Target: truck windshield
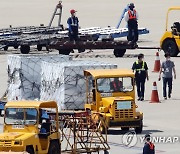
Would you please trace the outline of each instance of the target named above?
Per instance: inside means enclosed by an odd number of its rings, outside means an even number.
[[[102,93],[117,92],[128,92],[133,90],[133,81],[132,83],[133,79],[130,77],[115,77],[111,78],[101,78],[97,79],[97,90]]]
[[[34,108],[7,108],[5,112],[5,122],[6,124],[10,124],[14,125],[12,124],[27,125],[32,125],[36,124],[38,116],[38,113],[36,109]]]

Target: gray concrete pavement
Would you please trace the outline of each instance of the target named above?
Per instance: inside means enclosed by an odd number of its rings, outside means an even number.
[[[132,64],[137,58],[137,54],[141,53],[145,53],[145,60],[149,67],[149,72],[150,80],[146,84],[145,102],[137,102],[140,111],[144,112],[144,129],[142,134],[138,136],[138,142],[134,147],[128,148],[122,144],[122,140],[123,132],[116,128],[110,130],[108,137],[109,143],[111,147],[110,154],[116,154],[120,153],[125,154],[138,154],[142,153],[143,143],[140,142],[140,137],[147,133],[151,133],[152,136],[167,137],[180,137],[180,101],[180,86],[180,57],[171,58],[175,62],[177,73],[177,78],[173,83],[173,91],[172,98],[167,100],[163,100],[162,93],[162,82],[158,81],[158,74],[152,72],[154,66],[155,54],[156,50],[128,50],[124,58],[114,58],[112,55],[112,51],[108,50],[106,51],[97,51],[94,53],[87,53],[85,54],[87,58],[75,58],[83,60],[91,59],[101,61],[105,61],[117,64],[119,68],[131,68]],[[77,14],[80,20],[81,27],[116,25],[123,8],[130,2],[130,0],[126,1],[120,0],[116,1],[104,0],[94,1],[96,0],[87,0],[86,2],[82,0],[68,0],[63,2],[64,7],[62,21],[65,26],[66,24],[66,20],[69,15],[69,9],[73,8],[78,10]],[[16,26],[31,25],[38,25],[41,23],[48,24],[52,12],[57,1],[55,0],[50,1],[48,0],[26,0],[26,2],[22,0],[16,0],[16,3],[12,0],[1,0],[0,11],[0,17],[1,19],[0,28],[9,26],[10,25]],[[145,36],[140,36],[140,41],[139,46],[158,46],[160,38],[164,31],[165,27],[165,18],[168,7],[180,5],[179,0],[162,0],[157,0],[153,2],[149,0],[139,1],[133,0],[140,15],[139,23],[140,27],[146,27],[150,29],[150,34]],[[180,138],[178,143],[156,143],[156,154],[176,154],[180,153],[179,144],[180,146]],[[6,60],[8,54],[0,54],[0,96],[4,93],[7,87],[7,81]],[[152,84],[155,80],[157,82],[159,97],[162,103],[154,104],[149,104],[152,90]],[[92,54],[106,55],[104,57],[98,58],[89,58],[87,57]],[[160,55],[161,62],[164,59],[164,54],[161,50]],[[177,15],[172,17],[177,19]],[[2,132],[2,124],[0,126]],[[2,123],[2,117],[0,121]]]

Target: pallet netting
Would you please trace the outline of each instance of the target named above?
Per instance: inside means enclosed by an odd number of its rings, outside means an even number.
[[[9,100],[16,100],[16,99],[20,100],[24,99],[29,100],[38,99],[40,98],[40,94],[41,74],[41,62],[44,61],[48,62],[59,63],[71,60],[72,58],[69,56],[52,54],[48,54],[46,55],[9,55],[7,60],[8,62],[8,69],[7,67],[8,73],[8,79],[7,98]]]
[[[95,69],[112,69],[117,68],[117,65],[103,62],[95,61],[74,61],[76,60],[62,63],[55,64],[55,63],[42,62],[42,73],[41,90],[40,99],[43,100],[55,100],[58,104],[59,110],[68,109],[68,110],[75,109],[84,109],[84,104],[86,100],[86,88],[85,83],[84,70]]]

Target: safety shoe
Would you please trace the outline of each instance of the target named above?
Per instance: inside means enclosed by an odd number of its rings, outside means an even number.
[[[144,99],[142,96],[140,100],[143,101]]]
[[[168,98],[171,98],[171,94],[168,94]]]
[[[137,97],[139,98],[136,100],[140,101],[141,99],[141,97]]]

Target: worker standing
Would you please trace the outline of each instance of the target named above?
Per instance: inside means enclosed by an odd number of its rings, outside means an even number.
[[[78,41],[78,35],[79,21],[77,17],[76,18],[75,14],[77,11],[76,12],[73,8],[72,10],[70,10],[71,17],[68,18],[67,22],[68,26],[69,34],[70,41]]]
[[[174,62],[170,60],[170,55],[169,53],[165,53],[165,55],[164,55],[166,59],[166,61],[162,62],[161,69],[160,67],[159,82],[161,79],[161,74],[163,71],[163,95],[164,99],[167,99],[167,93],[166,89],[167,85],[167,83],[169,88],[168,91],[168,97],[171,98],[172,88],[172,82],[173,78],[172,71],[174,72],[174,79],[176,79],[176,72]]]
[[[143,154],[155,154],[155,148],[154,144],[150,141],[150,137],[151,138],[149,134],[146,134],[145,137],[145,144],[143,148]]]
[[[136,10],[133,8],[135,8],[134,3],[130,3],[129,5],[129,9],[125,14],[125,21],[127,22],[128,26],[128,34],[127,38],[129,42],[129,44],[136,44],[136,43],[138,40],[138,21],[137,23],[138,18],[138,14]]]
[[[145,83],[146,79],[149,80],[148,71],[148,67],[146,62],[144,60],[143,62],[144,56],[144,54],[139,54],[138,56],[138,60],[135,62],[134,63],[132,67],[133,73],[135,70],[135,78],[137,89],[138,99],[139,101],[143,101],[144,99]]]

